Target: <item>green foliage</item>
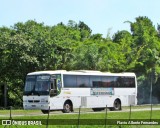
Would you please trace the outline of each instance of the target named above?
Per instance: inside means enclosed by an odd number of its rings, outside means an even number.
[[[141,69],[141,72],[145,72],[149,69],[154,67],[156,62],[160,61],[159,60],[159,50],[160,50],[158,38],[158,33],[154,26],[153,25],[151,21],[151,20],[146,17],[138,17],[137,19],[136,17],[136,22],[132,23],[131,24],[131,30],[134,42],[133,46],[135,58],[135,66],[137,69],[137,70]]]
[[[97,68],[97,63],[99,58],[98,57],[99,53],[98,55],[98,48],[97,44],[94,44],[89,41],[86,41],[86,42],[82,44],[83,43],[78,44],[76,48],[75,48],[73,53],[75,58],[74,57],[73,65],[73,69],[78,69],[76,70],[81,69],[96,70]]]
[[[33,71],[44,70],[55,70],[59,69],[74,70],[82,69],[93,70],[97,70],[115,72],[125,72],[123,71],[135,72],[139,76],[144,76],[144,78],[139,86],[143,84],[143,88],[146,80],[154,67],[157,79],[157,81],[160,73],[160,33],[160,25],[157,26],[158,30],[156,30],[153,24],[149,18],[140,16],[136,18],[135,22],[130,22],[131,32],[123,30],[118,32],[114,34],[113,38],[108,37],[103,39],[102,34],[92,34],[92,30],[85,23],[81,21],[77,24],[75,21],[69,20],[67,25],[63,24],[62,22],[54,26],[47,26],[42,23],[37,23],[36,21],[30,20],[24,23],[19,22],[15,24],[11,28],[4,27],[0,27],[0,86],[6,84],[8,87],[8,97],[9,101],[15,101],[13,102],[9,102],[9,105],[17,105],[22,104],[22,96],[24,85],[25,78],[26,74]],[[2,94],[2,89],[0,92],[0,97]],[[159,87],[157,83],[157,88]],[[1,102],[0,106],[2,106]]]

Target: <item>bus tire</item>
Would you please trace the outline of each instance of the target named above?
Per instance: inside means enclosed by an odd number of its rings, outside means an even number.
[[[115,107],[111,108],[112,111],[117,111],[121,110],[121,103],[120,99],[116,99],[114,102],[113,106]]]
[[[49,112],[49,110],[41,110],[43,114],[48,114]]]
[[[73,108],[71,101],[66,101],[64,104],[62,112],[65,113],[70,113],[72,110],[72,106]]]

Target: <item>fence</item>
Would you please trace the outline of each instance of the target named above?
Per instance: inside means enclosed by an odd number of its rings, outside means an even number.
[[[152,119],[153,111],[153,106],[151,103],[148,108],[151,110],[149,112],[150,114],[148,118],[149,119],[142,120],[141,121],[155,122],[157,121],[159,124],[159,125],[141,125],[137,124],[131,125],[132,123],[128,124],[130,123],[127,122],[136,122],[140,121],[140,120],[136,119],[132,119],[132,115],[133,111],[134,110],[132,105],[129,106],[129,111],[127,111],[128,115],[128,117],[127,119],[123,119],[123,118],[118,120],[116,119],[110,119],[110,117],[108,115],[108,110],[106,105],[105,111],[101,112],[104,114],[104,119],[81,119],[81,114],[85,114],[89,112],[85,110],[84,110],[82,106],[78,107],[80,108],[74,113],[77,114],[77,119],[50,119],[50,108],[49,106],[49,111],[47,115],[46,114],[46,119],[34,119],[34,120],[38,122],[40,120],[44,123],[38,123],[38,127],[53,128],[57,126],[59,128],[60,126],[57,125],[61,125],[61,127],[65,127],[67,126],[69,128],[87,128],[92,127],[94,128],[94,125],[96,128],[100,127],[107,128],[141,128],[160,127],[160,122],[160,120],[154,120]],[[5,128],[12,127],[17,128],[21,127],[22,123],[20,126],[19,124],[14,122],[14,125],[12,121],[18,121],[15,119],[13,119],[14,113],[13,115],[14,109],[11,105],[9,108],[9,118],[7,119],[2,120],[3,122],[1,123],[5,123],[7,124],[0,125],[1,128],[1,126]],[[30,120],[22,119],[23,123],[25,123],[25,121],[31,121],[32,119]],[[6,123],[9,123],[4,121],[9,121],[12,123],[8,124]],[[128,123],[126,126],[125,122],[126,122]],[[27,128],[27,126],[25,127]],[[54,114],[53,115],[54,117]],[[44,125],[41,125],[42,124]],[[90,126],[91,125],[93,126]]]

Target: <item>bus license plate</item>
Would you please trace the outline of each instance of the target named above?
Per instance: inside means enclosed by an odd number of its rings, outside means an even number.
[[[32,105],[32,107],[36,107],[36,105]]]

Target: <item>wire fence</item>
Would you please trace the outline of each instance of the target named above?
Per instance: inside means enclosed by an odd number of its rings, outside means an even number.
[[[50,106],[48,109],[48,114],[44,117],[47,117],[41,121],[43,122],[42,124],[44,125],[39,124],[38,127],[50,128],[54,127],[61,128],[65,127],[72,128],[88,128],[92,127],[99,128],[148,128],[155,127],[159,128],[160,126],[160,124],[158,125],[145,125],[137,124],[132,124],[133,122],[137,123],[137,119],[132,119],[132,115],[134,111],[134,109],[132,105],[129,106],[129,110],[125,112],[129,113],[128,114],[128,118],[127,119],[123,119],[123,116],[122,119],[113,119],[108,116],[109,112],[108,111],[107,104],[105,109],[106,110],[102,112],[104,115],[104,119],[96,119],[98,118],[92,119],[85,119],[81,118],[81,117],[83,113],[83,116],[89,112],[83,108],[82,110],[83,106],[80,106],[75,113],[77,114],[77,119],[50,119]],[[9,112],[8,115],[10,116],[1,121],[10,121],[10,122],[1,122],[6,124],[1,125],[0,126],[0,127],[9,128],[11,127],[16,128],[23,127],[17,123],[12,124],[11,122],[16,120],[14,113],[14,110],[17,111],[12,106],[5,108],[10,111]],[[153,106],[151,103],[148,108],[150,109],[148,119],[143,120],[146,121],[150,122],[155,121],[152,119],[153,113]],[[26,121],[26,119],[22,119],[22,121]],[[32,119],[30,120],[34,120],[38,121],[36,119]],[[160,122],[157,118],[157,120],[159,124]],[[118,112],[116,113],[120,114],[122,113]],[[26,114],[26,116],[30,116],[28,115]],[[26,128],[29,126],[25,126]],[[95,116],[94,114],[91,115]],[[54,114],[51,115],[54,116]],[[127,122],[127,124],[124,123]],[[7,124],[7,123],[10,123],[10,124]],[[42,119],[37,119],[40,120]],[[138,120],[139,121],[142,119]],[[128,123],[129,122],[131,123]],[[120,124],[121,123],[123,124]]]

